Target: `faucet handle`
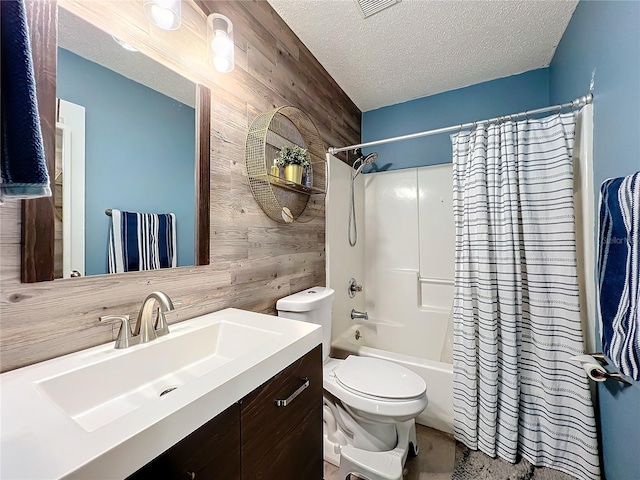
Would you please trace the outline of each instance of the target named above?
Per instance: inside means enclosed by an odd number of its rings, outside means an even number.
[[[115,343],[114,348],[119,349],[126,348],[132,345],[139,343],[137,338],[132,336],[130,325],[130,319],[129,315],[107,315],[99,317],[100,322],[106,323],[107,322],[115,322],[120,321],[121,325],[116,342]]]
[[[364,291],[362,285],[358,285],[356,280],[352,277],[349,281],[348,288],[348,294],[350,298],[354,298],[356,294],[356,293]]]
[[[164,313],[162,309],[158,309],[158,315],[155,328],[156,335],[159,336],[167,335],[169,332],[168,324]]]

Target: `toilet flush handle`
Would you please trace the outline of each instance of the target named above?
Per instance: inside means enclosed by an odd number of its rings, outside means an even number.
[[[301,379],[304,383],[297,389],[286,399],[279,399],[275,402],[277,407],[286,407],[298,396],[307,388],[310,386],[310,380],[306,377],[302,377]]]

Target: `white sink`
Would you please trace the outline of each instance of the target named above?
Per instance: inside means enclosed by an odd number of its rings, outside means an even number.
[[[321,328],[317,325],[235,309],[226,309],[169,326],[171,333],[148,343],[116,350],[113,342],[5,373],[0,376],[0,478],[23,479],[109,479],[126,477],[236,402],[323,341]],[[161,392],[178,387],[161,397]]]
[[[162,393],[168,394],[188,382],[203,375],[277,337],[281,333],[252,327],[229,321],[221,320],[210,325],[180,334],[170,335],[131,349],[118,356],[112,356],[87,366],[36,382],[37,386],[68,415],[89,433],[150,402],[160,401]]]

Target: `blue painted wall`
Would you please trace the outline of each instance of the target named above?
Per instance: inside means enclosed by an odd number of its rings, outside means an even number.
[[[194,265],[195,223],[195,182],[194,178],[195,156],[195,110],[190,107],[66,50],[58,48],[57,97],[86,107],[86,198],[85,251],[87,276],[107,273],[107,254],[109,219],[104,213],[106,208],[157,213],[174,212],[177,218],[178,266]]]
[[[418,99],[366,112],[362,116],[362,141],[366,142],[449,126],[542,107],[549,105],[549,84],[548,69],[544,68]],[[365,149],[365,153],[377,151],[379,156],[375,163],[379,167],[391,162],[389,170],[446,163],[453,160],[449,133],[377,146]]]
[[[589,91],[592,74],[595,70],[594,107],[594,177],[597,200],[600,185],[606,178],[626,175],[640,170],[640,2],[596,1],[580,1],[550,65],[550,97],[552,104],[566,101]],[[605,475],[608,480],[628,480],[640,478],[640,382],[622,390],[611,382],[599,385],[600,414]]]

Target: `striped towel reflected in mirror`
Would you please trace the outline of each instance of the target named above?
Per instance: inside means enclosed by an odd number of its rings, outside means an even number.
[[[598,261],[600,312],[600,328],[604,353],[609,357],[622,373],[640,382],[640,172],[626,177],[606,180],[601,186],[600,205],[599,253]]]
[[[113,208],[109,240],[108,261],[109,273],[117,273],[133,271],[154,270],[162,268],[177,267],[176,234],[176,221],[174,213],[157,214],[120,211]]]

